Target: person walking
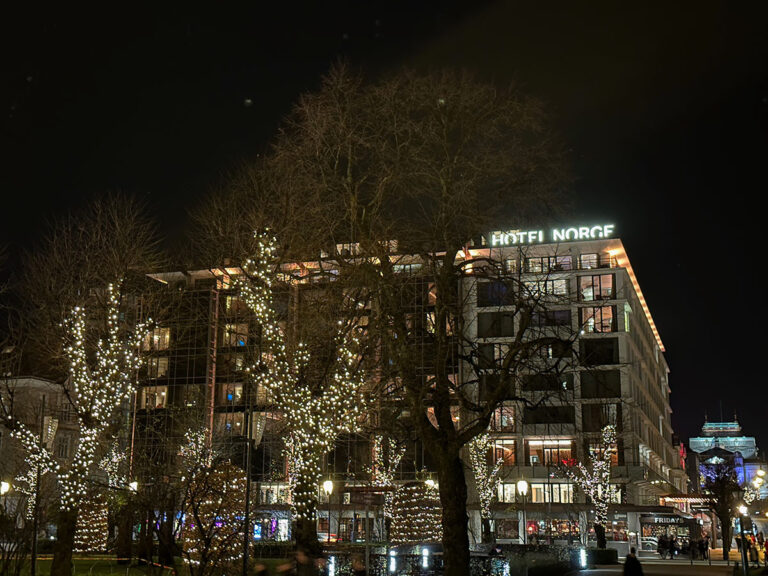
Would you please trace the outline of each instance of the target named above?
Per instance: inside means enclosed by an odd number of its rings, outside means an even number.
[[[623,572],[624,576],[643,576],[643,572],[642,567],[636,555],[636,551],[635,547],[631,547],[630,552],[626,557]]]
[[[668,542],[667,539],[666,534],[661,534],[659,537],[657,547],[657,551],[659,554],[661,559],[665,559],[666,554],[668,546]]]

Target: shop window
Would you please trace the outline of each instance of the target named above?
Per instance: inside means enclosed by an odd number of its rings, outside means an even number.
[[[621,396],[621,373],[617,370],[581,371],[581,398],[613,398]]]
[[[496,520],[495,529],[497,539],[504,539],[515,540],[519,538],[519,524],[517,518],[512,519],[508,518]]]
[[[157,351],[168,350],[170,342],[170,328],[166,327],[157,327],[146,334],[142,342],[142,351]]]
[[[512,439],[498,439],[494,441],[492,448],[492,462],[502,461],[503,466],[514,466],[516,463],[516,452],[515,441]]]
[[[583,276],[579,277],[579,294],[582,301],[593,301],[597,300],[610,299],[614,298],[614,274],[604,274],[602,275],[597,275]]]
[[[226,323],[224,329],[223,345],[230,347],[240,347],[248,345],[248,339],[249,327],[247,323]]]
[[[148,386],[140,388],[139,408],[148,410],[155,409],[162,409],[166,407],[167,403],[167,386]]]

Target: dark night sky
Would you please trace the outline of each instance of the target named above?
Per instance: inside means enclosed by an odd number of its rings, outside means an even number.
[[[195,204],[230,168],[262,151],[297,95],[318,86],[319,76],[340,56],[374,75],[403,64],[419,67],[464,67],[502,84],[515,81],[528,93],[545,101],[574,156],[578,213],[573,220],[615,221],[664,341],[670,362],[674,428],[684,440],[697,431],[706,409],[712,419],[738,411],[743,427],[768,448],[767,408],[759,365],[766,314],[756,276],[762,265],[758,236],[764,225],[758,198],[765,194],[768,141],[768,4],[762,2],[625,3],[621,2],[452,2],[373,2],[249,4],[211,3],[207,9],[164,7],[143,10],[131,4],[79,10],[70,3],[49,7],[39,4],[2,14],[0,69],[0,241],[17,251],[37,239],[46,219],[105,190],[124,190],[146,198],[173,239],[184,226],[180,203]]]

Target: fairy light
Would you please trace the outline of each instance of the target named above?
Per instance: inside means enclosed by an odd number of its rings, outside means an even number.
[[[468,446],[471,467],[479,499],[481,519],[491,519],[491,506],[497,494],[498,487],[501,481],[501,472],[503,464],[503,459],[499,458],[489,465],[486,457],[493,447],[488,432],[483,432],[472,440]]]
[[[246,260],[242,268],[245,274],[234,282],[245,304],[253,313],[260,325],[262,332],[260,362],[248,367],[246,371],[256,386],[263,386],[270,394],[285,423],[287,437],[285,442],[292,507],[295,519],[315,520],[318,499],[322,457],[331,451],[340,433],[357,431],[365,411],[364,375],[360,367],[360,344],[354,329],[347,330],[340,324],[335,334],[328,335],[335,346],[335,363],[319,389],[307,386],[305,375],[312,356],[303,342],[299,342],[289,351],[274,311],[272,291],[276,265],[277,243],[275,238],[265,232],[255,234],[257,250],[254,256]]]
[[[59,508],[66,512],[77,511],[87,498],[90,480],[104,436],[119,410],[135,390],[135,375],[144,360],[137,352],[151,325],[151,321],[137,324],[131,334],[120,328],[120,313],[122,294],[122,280],[106,286],[106,329],[103,335],[94,342],[87,337],[88,313],[85,307],[76,305],[61,325],[65,333],[63,351],[69,365],[69,381],[72,391],[71,397],[79,430],[78,443],[71,461],[64,467],[59,465],[48,450],[41,445],[39,436],[21,422],[14,422],[13,434],[21,443],[27,454],[27,462],[31,470],[40,469],[42,475],[49,472],[55,472],[59,488]],[[20,482],[30,489],[29,482]]]
[[[436,542],[440,542],[442,538],[442,526],[441,522],[442,514],[436,486],[420,481],[405,484],[399,488],[395,496],[391,540],[395,544],[406,544]]]
[[[616,449],[616,426],[608,425],[601,430],[601,449],[599,453],[590,457],[590,463],[589,468],[581,463],[571,466],[563,466],[566,476],[580,488],[591,499],[595,512],[595,524],[606,528],[608,520],[608,508],[616,493],[616,488],[610,483],[611,469],[611,459]]]
[[[389,437],[385,438],[380,435],[375,435],[373,439],[373,464],[370,469],[371,475],[374,486],[390,489],[384,492],[384,498],[383,513],[386,518],[393,518],[393,509],[394,493],[391,488],[393,487],[396,474],[400,463],[406,451],[405,444],[398,444],[393,438]]]

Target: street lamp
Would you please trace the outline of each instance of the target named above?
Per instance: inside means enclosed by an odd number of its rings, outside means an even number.
[[[740,515],[739,521],[741,545],[742,569],[744,576],[748,576],[748,562],[747,549],[744,528],[744,521],[748,511],[747,507],[743,504],[737,507],[737,509]]]
[[[523,538],[522,540],[523,544],[527,544],[527,522],[525,505],[529,486],[527,481],[521,478],[517,483],[517,490],[519,494],[523,496]]]
[[[323,482],[323,489],[327,497],[328,501],[328,522],[327,539],[327,543],[331,542],[330,541],[331,527],[331,497],[334,488],[333,483],[330,479]]]
[[[10,483],[5,481],[1,481],[3,482],[0,482],[0,495],[3,496],[7,494],[10,490]]]

